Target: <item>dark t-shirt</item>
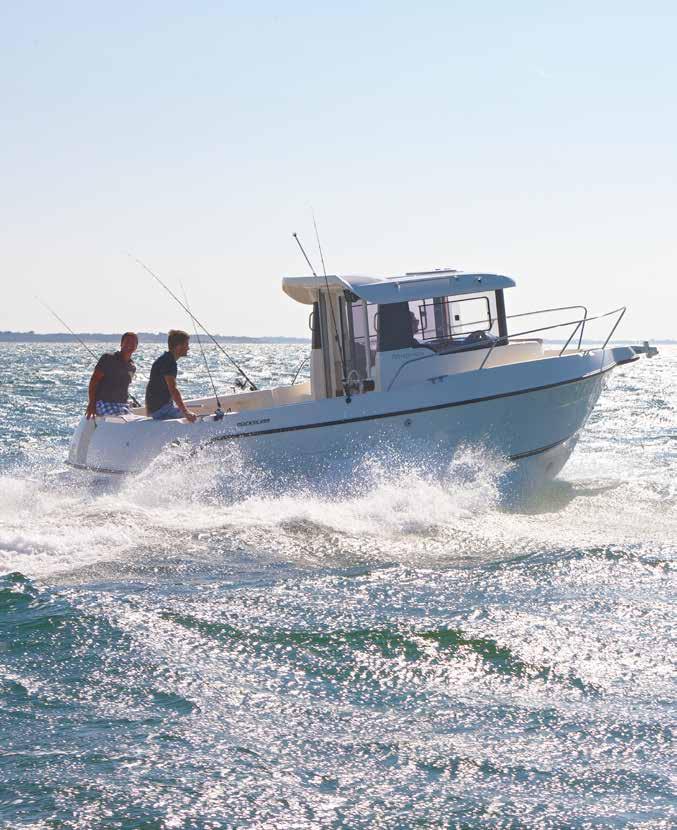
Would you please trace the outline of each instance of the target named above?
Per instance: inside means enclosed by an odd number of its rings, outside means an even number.
[[[107,353],[102,355],[94,369],[103,372],[104,376],[100,381],[96,390],[96,400],[118,403],[127,403],[128,399],[129,387],[136,371],[135,363],[131,360],[123,361],[120,351],[117,351],[113,354]]]
[[[171,395],[164,378],[166,375],[177,376],[177,363],[171,352],[167,351],[154,362],[151,368],[150,376],[146,391],[146,407],[149,414],[155,412],[171,400]]]

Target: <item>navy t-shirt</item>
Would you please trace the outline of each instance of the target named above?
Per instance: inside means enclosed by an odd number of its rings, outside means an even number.
[[[152,364],[149,381],[146,388],[146,394],[145,399],[147,411],[149,414],[157,411],[171,400],[171,395],[164,377],[168,375],[175,377],[177,376],[177,364],[176,360],[171,352],[167,351],[162,355]]]
[[[129,387],[136,371],[135,365],[131,359],[127,361],[123,360],[120,351],[103,354],[96,365],[95,370],[102,372],[104,376],[99,382],[96,389],[96,400],[107,402],[127,403]]]

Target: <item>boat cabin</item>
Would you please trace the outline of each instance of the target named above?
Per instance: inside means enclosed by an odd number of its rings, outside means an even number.
[[[507,276],[444,270],[409,273],[399,277],[329,276],[288,277],[283,280],[282,289],[296,301],[312,306],[310,321],[312,333],[311,369],[311,393],[314,400],[373,391],[387,391],[395,385],[417,382],[427,376],[477,368],[489,349],[500,354],[494,347],[507,344],[507,327],[503,290],[516,284]],[[426,360],[446,355],[443,361]],[[507,363],[518,357],[513,354]]]

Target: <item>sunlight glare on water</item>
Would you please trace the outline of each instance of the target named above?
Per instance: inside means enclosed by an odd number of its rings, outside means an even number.
[[[62,465],[70,434],[82,408],[90,365],[66,345],[14,345],[0,368],[2,431],[0,481],[0,823],[9,828],[411,827],[666,828],[674,826],[674,570],[677,545],[677,349],[615,372],[571,460],[557,479],[526,504],[506,509],[498,495],[505,464],[477,447],[461,447],[441,477],[430,473],[423,459],[367,454],[352,480],[314,483],[283,479],[250,467],[234,448],[190,456],[172,450],[136,477],[81,474]],[[241,345],[235,357],[269,383],[288,382],[306,347]],[[202,392],[205,381],[197,359],[180,366],[183,388]],[[154,347],[142,344],[140,374],[147,371]],[[233,379],[226,364],[215,369],[224,388]]]

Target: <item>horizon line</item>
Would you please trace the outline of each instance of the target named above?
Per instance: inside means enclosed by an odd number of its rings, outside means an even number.
[[[122,332],[76,332],[72,333],[58,332],[38,332],[34,330],[22,331],[0,330],[0,342],[44,340],[77,342],[77,338],[93,341],[106,341],[120,339]],[[263,336],[249,335],[230,335],[214,334],[213,337],[218,340],[245,342],[249,341],[310,342],[310,338],[291,335],[267,335]],[[167,338],[169,331],[137,331],[136,333],[140,340],[154,341]],[[208,340],[208,336],[202,333],[201,338]],[[196,336],[190,333],[191,338]]]
[[[32,342],[36,341],[51,342],[77,342],[78,338],[92,342],[114,341],[120,337],[122,333],[112,332],[75,332],[75,333],[23,331],[0,330],[0,342]],[[245,335],[231,335],[213,334],[214,339],[229,342],[272,343],[310,343],[312,338],[289,335],[269,335],[265,336]],[[666,345],[677,344],[677,339],[667,338],[628,337],[621,339],[614,339],[608,342],[619,343],[647,340],[651,343]],[[157,342],[167,338],[168,332],[158,332],[140,331],[136,333],[139,338],[139,342]],[[555,343],[565,342],[565,339],[547,339],[542,342]],[[590,343],[601,342],[601,338],[597,340],[584,338],[581,342]],[[208,339],[204,333],[201,337]]]

